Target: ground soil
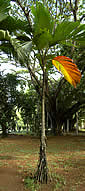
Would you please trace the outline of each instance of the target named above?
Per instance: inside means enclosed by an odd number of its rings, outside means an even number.
[[[4,168],[0,168],[0,191],[24,191],[24,190],[21,177],[19,175],[17,172],[16,166],[15,168],[13,167],[9,168],[11,167],[2,167]]]
[[[38,189],[39,190],[45,191],[85,191],[85,137],[83,136],[59,136],[57,137],[49,137],[47,142],[47,156],[49,172],[49,177],[51,177],[51,183],[49,178],[49,180],[48,185],[40,185]],[[24,184],[25,177],[28,175],[29,176],[33,174],[36,170],[39,154],[39,140],[37,137],[35,138],[27,136],[16,136],[10,135],[9,137],[5,138],[4,139],[0,138],[0,191],[32,191],[38,190],[30,187],[27,189]]]

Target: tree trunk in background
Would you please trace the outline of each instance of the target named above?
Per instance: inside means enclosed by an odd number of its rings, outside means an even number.
[[[27,122],[27,124],[26,131],[28,135],[29,124],[28,119]]]
[[[45,128],[45,65],[43,61],[42,65],[43,63],[43,81],[42,96],[42,127],[41,131],[40,146],[39,161],[38,166],[37,173],[36,171],[35,177],[39,182],[43,183],[47,183],[48,175],[47,161],[46,154],[46,143]]]
[[[78,135],[78,111],[76,114],[76,135]]]
[[[6,137],[7,136],[6,127],[5,123],[3,124],[2,125],[2,137]]]
[[[69,119],[67,119],[67,135],[69,132]]]

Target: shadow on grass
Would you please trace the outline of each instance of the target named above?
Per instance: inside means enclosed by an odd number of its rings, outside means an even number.
[[[16,160],[16,157],[8,156],[0,156],[0,160]]]

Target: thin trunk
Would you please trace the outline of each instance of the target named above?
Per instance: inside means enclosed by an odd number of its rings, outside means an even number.
[[[39,182],[43,183],[47,183],[48,175],[47,161],[46,156],[46,143],[45,128],[45,66],[44,61],[42,62],[43,66],[43,81],[42,96],[42,127],[41,134],[40,145],[40,149],[39,160],[37,172],[36,171],[35,177]]]
[[[78,113],[77,111],[76,116],[77,120],[76,121],[76,135],[78,135]]]
[[[73,11],[74,22],[78,21],[77,20],[77,16],[78,6],[78,0],[75,0],[75,4],[74,8],[71,0],[70,1],[70,5],[72,13]],[[75,41],[73,41],[73,45],[74,45],[71,50],[71,55],[72,57],[75,49],[75,44],[76,46]]]
[[[59,1],[60,7],[60,13],[62,16],[62,4],[61,0]]]
[[[69,119],[67,119],[67,135],[69,132]]]
[[[28,119],[27,122],[27,128],[26,129],[28,135],[29,124]]]

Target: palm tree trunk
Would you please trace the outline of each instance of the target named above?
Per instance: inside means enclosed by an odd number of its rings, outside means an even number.
[[[42,183],[47,183],[48,175],[47,161],[46,156],[46,143],[45,128],[45,64],[43,64],[43,81],[42,96],[42,128],[41,133],[40,144],[40,148],[39,159],[38,168],[36,173],[35,176],[38,181]]]

